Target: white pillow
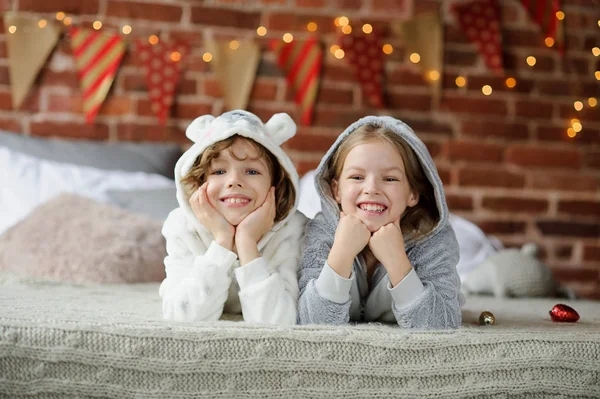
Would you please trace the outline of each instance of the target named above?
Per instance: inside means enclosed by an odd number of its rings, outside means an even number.
[[[62,163],[41,159],[0,146],[0,234],[26,216],[36,207],[62,193],[74,193],[104,202],[108,202],[107,190],[130,190],[168,188],[172,186],[173,180],[157,174],[150,174],[142,172],[128,172],[98,169],[91,167]]]

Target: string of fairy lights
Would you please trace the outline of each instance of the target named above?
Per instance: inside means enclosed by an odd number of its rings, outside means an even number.
[[[575,111],[580,112],[586,107],[594,108],[598,105],[598,101],[594,96],[583,100],[576,100],[573,104]],[[341,16],[334,19],[335,26],[339,28],[343,34],[350,34],[353,30],[348,17]],[[579,118],[571,118],[567,133],[567,137],[574,138],[584,128]],[[57,12],[55,16],[56,20],[61,22],[66,26],[73,25],[73,18],[62,12]],[[333,44],[329,49],[335,58],[340,60],[345,57],[345,52],[339,45]],[[431,81],[438,81],[441,77],[440,71],[430,70],[425,73],[425,78]],[[510,76],[504,79],[504,83],[507,88],[512,89],[516,87],[518,83],[516,78]],[[456,76],[455,81],[456,86],[461,88],[468,86],[468,79],[464,76]],[[390,43],[384,43],[381,50],[387,55],[393,54],[394,48]],[[408,58],[412,64],[419,64],[421,57],[417,52],[410,54]],[[525,58],[526,64],[531,68],[535,67],[537,60],[535,56],[530,55]],[[373,33],[373,26],[368,23],[364,23],[361,28],[362,32],[367,35]],[[493,89],[491,85],[487,84],[481,87],[481,92],[486,96],[492,95]],[[125,36],[132,33],[133,29],[130,24],[124,24],[120,30]],[[306,29],[310,32],[318,32],[317,22],[307,22]],[[295,37],[289,32],[283,34],[282,39],[285,43],[291,43]],[[260,26],[255,30],[258,36],[266,36],[268,31],[266,27]],[[156,35],[149,35],[148,42],[152,45],[158,44],[160,38]],[[213,55],[209,52],[204,52],[202,56],[203,61],[208,63],[212,61]],[[555,45],[555,40],[551,37],[546,37],[544,41],[545,45],[550,48]],[[103,24],[99,19],[92,23],[93,30],[102,30]],[[233,50],[237,50],[241,43],[237,40],[230,40],[229,47]],[[174,50],[171,55],[171,60],[177,62],[181,60],[181,54]],[[600,57],[600,48],[596,46],[590,49],[594,57]],[[48,21],[42,18],[38,21],[38,25],[41,30],[47,26]],[[561,21],[567,17],[563,11],[557,11],[555,17]],[[17,32],[17,25],[12,25],[8,27],[8,33],[13,34]],[[594,75],[595,79],[600,81],[600,70],[595,70]],[[598,25],[600,29],[600,20],[597,20]]]

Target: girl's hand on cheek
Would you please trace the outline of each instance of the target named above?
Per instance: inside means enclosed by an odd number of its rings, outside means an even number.
[[[338,246],[351,254],[353,258],[359,254],[367,245],[371,237],[371,233],[365,224],[358,218],[352,215],[347,215],[342,211],[340,214],[340,221],[337,227],[334,240],[334,246]]]
[[[275,188],[271,187],[263,204],[251,213],[245,217],[237,227],[235,234],[235,241],[237,242],[241,240],[250,241],[256,244],[261,238],[265,234],[273,227],[276,214],[275,193]]]
[[[388,272],[393,287],[411,270],[411,266],[406,255],[404,241],[401,229],[398,221],[384,225],[373,234],[369,242],[369,248],[378,261],[381,262]]]
[[[206,182],[194,192],[190,198],[189,202],[193,212],[200,223],[210,231],[218,244],[231,251],[233,247],[233,241],[235,233],[235,227],[228,223],[224,216],[215,209],[209,201],[207,195],[207,189],[208,183]]]

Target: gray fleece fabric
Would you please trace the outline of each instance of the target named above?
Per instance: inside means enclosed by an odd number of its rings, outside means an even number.
[[[298,306],[298,324],[343,324],[352,321],[370,321],[393,322],[404,328],[429,329],[459,328],[462,321],[460,309],[465,300],[460,290],[460,280],[456,268],[459,258],[459,247],[448,218],[449,214],[442,183],[430,154],[423,143],[405,123],[394,118],[385,116],[366,116],[348,127],[338,138],[321,161],[317,173],[315,185],[321,199],[322,211],[307,224],[299,274],[300,296]],[[370,289],[367,279],[365,262],[361,254],[354,259],[352,277],[346,279],[336,274],[326,263],[333,244],[335,232],[339,221],[339,208],[333,197],[329,183],[326,179],[329,161],[343,140],[361,126],[367,124],[382,126],[396,133],[410,145],[418,157],[427,176],[433,187],[440,216],[439,223],[429,234],[415,241],[410,238],[410,232],[404,232],[406,253],[414,269],[402,282],[392,289],[385,268],[380,264],[376,266]]]

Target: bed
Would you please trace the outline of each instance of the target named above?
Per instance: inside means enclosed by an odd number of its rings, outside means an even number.
[[[0,176],[5,184],[0,194],[0,228],[10,228],[0,235],[0,398],[190,398],[205,397],[238,398],[321,397],[370,398],[399,397],[600,397],[600,302],[567,300],[582,318],[576,323],[553,323],[548,312],[559,299],[502,299],[470,295],[463,310],[464,327],[454,331],[407,331],[393,325],[376,324],[279,327],[244,323],[238,316],[226,315],[218,322],[185,324],[163,321],[158,286],[163,271],[164,245],[159,245],[161,221],[175,205],[173,165],[182,152],[177,146],[56,142],[0,131]],[[114,263],[97,270],[111,249],[101,240],[121,234],[123,242],[134,233],[123,234],[124,226],[135,226],[141,237],[115,249]],[[59,236],[52,227],[66,224],[61,212],[67,207],[72,217],[77,206],[80,212],[73,218],[74,239]],[[77,200],[49,205],[60,190],[87,197],[90,201]],[[78,236],[96,245],[85,247],[84,257],[74,259],[72,246]],[[482,310],[494,313],[496,324],[481,326],[477,321]],[[32,237],[42,229],[46,229],[43,252]],[[144,263],[138,262],[132,254],[144,254]],[[121,272],[125,264],[134,269],[125,275]],[[62,270],[54,264],[60,253]]]
[[[582,316],[578,323],[554,323],[548,313],[557,299],[496,299],[492,297],[469,297],[463,310],[464,326],[456,331],[407,331],[394,326],[378,324],[350,325],[342,327],[322,326],[277,327],[247,324],[234,316],[225,315],[222,321],[185,324],[163,321],[157,283],[137,284],[78,284],[5,276],[0,286],[0,396],[12,398],[73,397],[141,398],[248,397],[465,397],[497,396],[534,397],[600,397],[600,307],[597,302],[580,300],[567,302]],[[478,317],[483,310],[491,311],[497,320],[494,325],[478,325]]]

